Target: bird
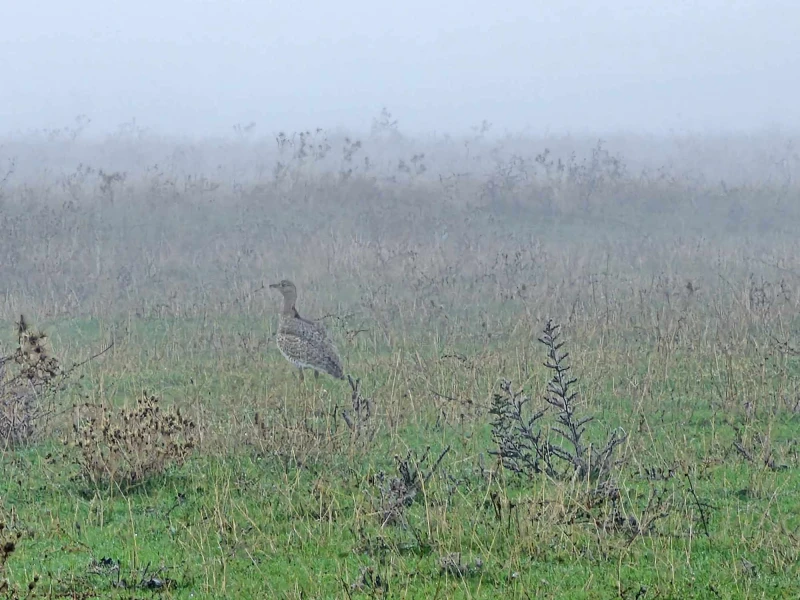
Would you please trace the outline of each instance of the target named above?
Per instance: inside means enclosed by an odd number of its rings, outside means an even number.
[[[300,381],[303,381],[303,369],[308,368],[313,369],[315,380],[321,371],[337,379],[344,379],[342,364],[336,347],[322,324],[302,318],[296,309],[297,289],[291,281],[285,279],[277,283],[269,284],[270,288],[278,290],[283,295],[283,307],[280,313],[276,342],[281,354],[291,363],[299,368]]]

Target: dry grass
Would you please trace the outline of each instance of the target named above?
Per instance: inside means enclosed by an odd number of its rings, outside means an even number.
[[[0,312],[13,347],[13,323],[22,310],[48,331],[55,357],[77,365],[113,342],[109,352],[80,366],[80,384],[58,395],[59,407],[44,439],[31,447],[3,452],[0,515],[16,511],[35,536],[23,537],[8,562],[9,579],[24,584],[40,573],[51,597],[114,597],[159,590],[174,597],[437,597],[753,597],[797,594],[800,379],[800,187],[793,177],[799,162],[784,140],[660,140],[668,166],[629,163],[618,148],[643,148],[634,141],[522,140],[413,141],[396,134],[389,115],[373,139],[345,140],[319,131],[269,140],[174,146],[151,138],[6,145],[22,154],[2,186],[0,221]],[[264,283],[286,277],[299,284],[305,312],[323,317],[356,381],[300,384],[274,348],[275,299],[264,293]],[[558,442],[564,469],[534,468],[522,478],[503,466],[491,434],[492,400],[503,380],[515,382],[500,392],[533,412],[547,409],[544,453],[551,457]],[[553,366],[564,358],[554,341],[548,353],[536,340],[550,317],[562,325],[577,383]],[[154,390],[161,411],[187,426],[161,428],[149,420],[153,407],[127,408],[143,389]],[[68,406],[101,406],[90,434],[85,422],[73,433]],[[62,458],[51,443],[62,436],[91,442]],[[172,433],[186,429],[192,445],[172,455]],[[43,155],[40,171],[23,155]]]

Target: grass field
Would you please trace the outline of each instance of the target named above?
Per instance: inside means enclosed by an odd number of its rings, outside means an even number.
[[[0,524],[0,590],[9,598],[798,598],[800,590],[800,186],[792,176],[800,162],[784,139],[658,142],[684,153],[667,168],[635,167],[606,147],[573,140],[577,152],[543,153],[548,140],[424,144],[397,137],[357,145],[318,133],[276,140],[278,148],[245,140],[221,149],[212,142],[172,145],[162,140],[9,143],[0,155],[0,356],[11,357],[0,372]],[[323,377],[302,382],[274,345],[279,297],[264,285],[285,277],[296,281],[302,315],[324,319],[354,383]],[[570,424],[591,416],[577,446],[557,432],[566,410],[551,386],[543,331],[549,319],[559,324],[576,397],[568,400]],[[15,325],[20,314],[47,334],[44,356],[61,365],[50,373],[23,351]],[[517,392],[530,398],[505,434],[498,427],[498,409],[513,407]],[[542,454],[539,461],[514,460],[502,440]],[[682,167],[711,148],[728,158]],[[156,396],[156,404],[137,404],[144,394]]]

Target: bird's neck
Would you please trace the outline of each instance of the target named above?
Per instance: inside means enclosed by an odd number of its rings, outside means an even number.
[[[287,295],[284,298],[283,314],[287,316],[297,317],[299,315],[295,307],[295,298]]]

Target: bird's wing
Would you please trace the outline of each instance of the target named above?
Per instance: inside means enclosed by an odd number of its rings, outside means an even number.
[[[325,327],[322,323],[318,321],[314,321],[300,317],[298,314],[298,319],[312,330],[318,334],[322,339],[328,339],[327,331]]]

